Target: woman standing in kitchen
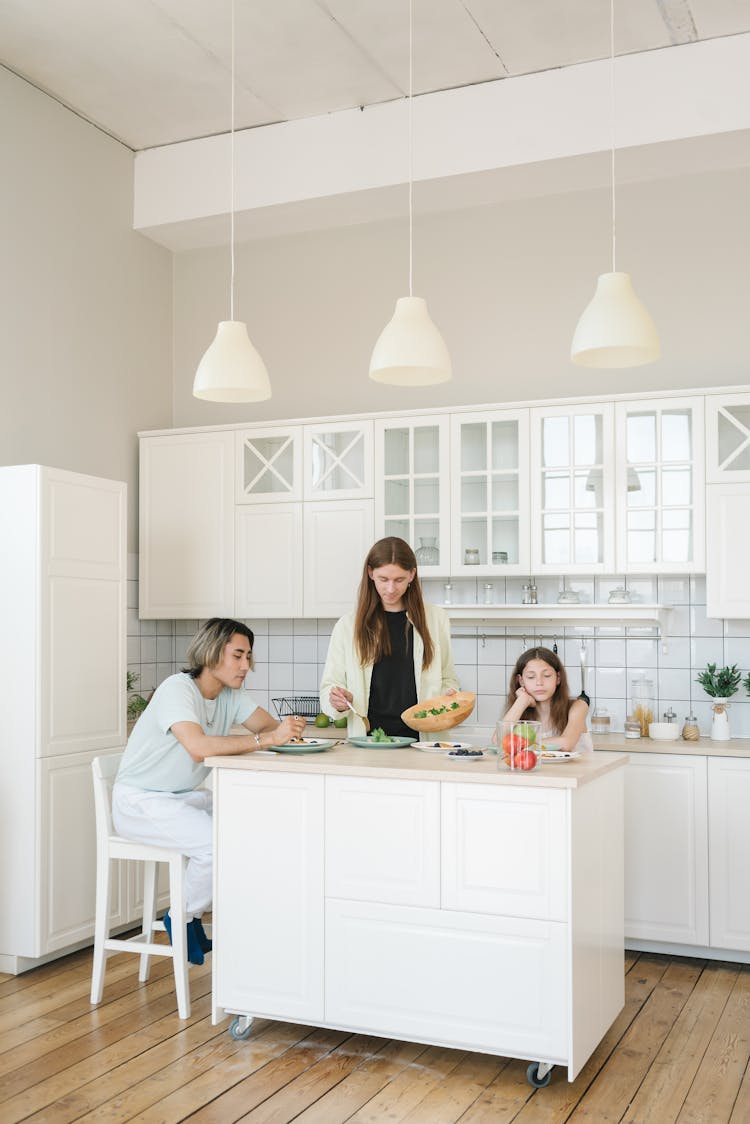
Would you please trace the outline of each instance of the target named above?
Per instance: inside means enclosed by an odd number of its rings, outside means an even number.
[[[590,700],[584,691],[571,701],[565,668],[557,654],[546,648],[540,647],[525,650],[517,661],[510,678],[506,712],[501,720],[511,722],[528,720],[541,722],[541,738],[554,741],[554,747],[566,751],[593,751],[593,742],[586,728]]]
[[[418,576],[416,558],[410,546],[400,537],[386,537],[373,544],[365,560],[355,609],[337,622],[332,633],[320,690],[321,710],[335,719],[347,714],[349,736],[367,733],[361,716],[367,716],[370,730],[380,728],[388,735],[417,737],[401,720],[402,712],[420,700],[459,689],[451,652],[449,619],[443,609],[424,601]]]
[[[190,643],[186,656],[187,668],[161,682],[130,734],[113,789],[112,809],[115,831],[127,839],[179,849],[188,857],[185,879],[188,960],[201,965],[211,946],[200,919],[212,900],[212,792],[200,786],[209,773],[204,760],[215,755],[231,755],[281,745],[304,733],[305,719],[292,715],[278,723],[243,690],[244,679],[253,666],[254,632],[247,626],[231,619],[215,618],[207,620]],[[171,919],[168,911],[163,920],[171,942]],[[233,726],[244,726],[248,733],[230,734]]]

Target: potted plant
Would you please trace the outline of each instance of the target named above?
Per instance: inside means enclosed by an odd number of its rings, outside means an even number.
[[[742,676],[736,665],[726,666],[718,671],[715,663],[708,663],[705,670],[699,674],[696,681],[713,700],[713,716],[711,736],[715,740],[728,740],[730,736],[727,709],[729,704],[727,700],[737,692]]]
[[[138,718],[148,704],[148,700],[142,695],[135,691],[139,678],[137,673],[128,670],[126,674],[127,706],[127,725],[129,734]]]

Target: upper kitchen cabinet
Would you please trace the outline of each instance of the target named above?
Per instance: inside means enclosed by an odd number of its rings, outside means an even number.
[[[140,442],[140,497],[139,614],[142,619],[198,619],[218,615],[231,616],[234,604],[234,433],[230,431],[199,432],[146,436]]]
[[[304,500],[334,500],[372,498],[373,493],[372,458],[372,420],[356,421],[336,421],[304,426]]]
[[[452,487],[451,574],[467,577],[503,573],[529,573],[529,533],[530,521],[528,448],[529,440],[529,414],[527,409],[453,415],[451,422],[451,471]]]
[[[531,409],[531,462],[532,552],[531,573],[592,574],[612,571],[615,556],[613,506],[614,484],[613,429],[613,406],[606,403],[599,405],[543,407]]]
[[[276,426],[237,431],[236,436],[236,500],[238,504],[260,504],[287,500],[296,501],[303,499],[302,446],[302,426]]]
[[[703,400],[699,398],[671,398],[660,401],[650,400],[621,402],[616,405],[616,460],[617,571],[627,573],[701,573],[705,567]]]
[[[447,575],[450,571],[449,423],[448,416],[409,417],[375,422],[375,537],[397,536],[408,542],[417,555],[419,570],[422,577]]]
[[[706,480],[708,484],[735,483],[750,483],[750,393],[707,395],[705,399],[706,467]]]

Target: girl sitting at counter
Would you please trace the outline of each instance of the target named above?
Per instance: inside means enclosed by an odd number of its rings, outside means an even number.
[[[554,742],[554,747],[566,751],[593,751],[593,742],[586,728],[590,700],[584,691],[571,702],[565,667],[555,652],[543,647],[537,647],[524,651],[517,661],[510,678],[507,708],[502,720],[511,722],[527,720],[541,722],[541,738]]]

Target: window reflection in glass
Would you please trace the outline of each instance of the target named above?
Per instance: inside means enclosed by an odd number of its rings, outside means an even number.
[[[662,440],[662,462],[669,462],[679,461],[688,463],[692,457],[690,417],[686,411],[672,411],[664,410],[661,416]]]
[[[547,466],[566,466],[571,464],[569,434],[569,418],[565,416],[543,418],[542,426],[543,464]]]
[[[657,458],[656,431],[656,415],[652,413],[633,413],[628,415],[626,427],[627,459],[630,464],[655,462]]]

